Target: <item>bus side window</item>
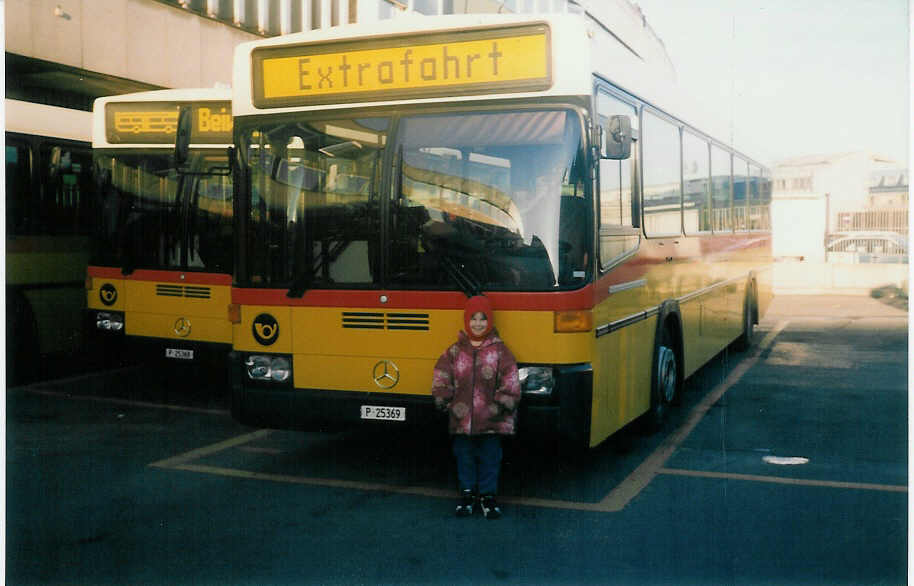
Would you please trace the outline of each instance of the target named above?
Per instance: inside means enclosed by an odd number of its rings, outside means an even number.
[[[754,229],[768,230],[771,228],[770,219],[770,211],[772,184],[769,171],[754,167],[754,177],[756,177],[758,182],[757,194],[758,198],[753,204],[754,213],[757,218],[757,224]]]
[[[29,218],[33,216],[31,192],[30,151],[28,145],[22,142],[7,137],[6,152],[6,231],[8,236],[22,235],[28,233]]]
[[[733,227],[731,187],[731,157],[730,153],[716,145],[711,145],[711,170],[712,180],[711,184],[712,218],[712,229],[715,233],[722,232],[732,232]]]
[[[44,224],[44,233],[51,235],[82,235],[88,233],[89,202],[87,194],[91,187],[90,178],[92,169],[91,154],[87,150],[58,145],[46,145],[41,148],[42,167],[40,171],[43,185],[40,208]]]
[[[659,236],[680,235],[682,222],[681,212],[680,155],[680,139],[679,128],[664,119],[645,110],[642,125],[643,211],[644,231],[649,236]]]
[[[710,231],[711,223],[709,182],[710,162],[709,145],[707,141],[685,130],[682,137],[683,147],[683,179],[684,183],[683,222],[685,233],[689,235]]]
[[[600,265],[605,269],[621,256],[638,246],[638,237],[632,237],[632,209],[634,156],[624,160],[601,159],[599,163],[599,233]],[[605,93],[597,91],[597,111],[599,123],[606,125],[610,116],[619,114],[629,116],[632,122],[633,133],[637,133],[638,119],[635,107],[619,100]]]
[[[749,191],[750,187],[749,179],[748,162],[740,157],[734,156],[733,163],[733,200],[735,229],[738,231],[747,231],[749,227],[748,208],[750,197]]]

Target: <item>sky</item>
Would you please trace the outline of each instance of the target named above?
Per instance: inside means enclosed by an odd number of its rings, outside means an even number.
[[[732,135],[733,146],[769,166],[788,157],[866,150],[898,160],[900,167],[909,166],[908,142],[911,134],[908,0],[631,0],[639,5],[648,22],[665,45],[677,73],[679,86],[727,117],[726,132]],[[716,137],[730,143],[731,136]]]

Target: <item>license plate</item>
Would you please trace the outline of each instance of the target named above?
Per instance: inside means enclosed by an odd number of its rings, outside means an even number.
[[[406,421],[406,411],[405,407],[389,407],[383,406],[361,405],[361,419],[394,421]]]
[[[165,354],[167,358],[171,358],[185,360],[193,360],[194,356],[194,350],[180,349],[166,348]]]

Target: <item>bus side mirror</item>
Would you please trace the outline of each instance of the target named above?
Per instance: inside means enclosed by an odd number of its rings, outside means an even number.
[[[189,154],[190,137],[192,128],[192,115],[191,108],[187,106],[182,106],[179,111],[178,123],[176,133],[174,156],[174,161],[175,167],[179,167],[187,161]]]
[[[621,160],[628,159],[631,155],[632,133],[630,117],[623,115],[613,115],[609,119],[605,127],[601,126],[600,135],[602,145],[601,154],[601,158],[616,160]]]

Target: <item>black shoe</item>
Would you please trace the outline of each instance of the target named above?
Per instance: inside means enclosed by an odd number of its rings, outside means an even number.
[[[471,489],[465,489],[460,492],[460,500],[456,508],[455,513],[457,517],[465,517],[470,516],[473,514],[477,500],[477,498]]]
[[[481,496],[480,505],[486,519],[493,520],[500,518],[502,513],[497,503],[494,495],[489,494]]]

